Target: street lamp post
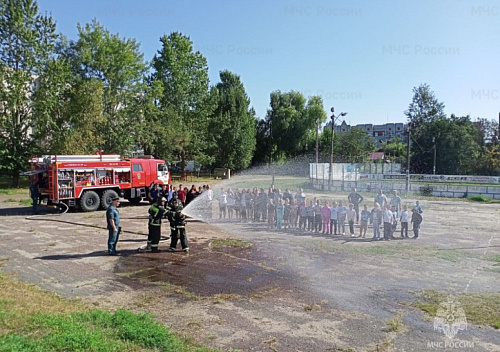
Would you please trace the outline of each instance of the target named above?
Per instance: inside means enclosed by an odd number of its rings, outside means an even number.
[[[407,158],[406,183],[406,192],[408,193],[410,189],[410,149],[411,129],[411,119],[410,122],[408,124],[408,132],[407,151]]]
[[[433,141],[434,145],[433,147],[434,151],[433,160],[433,175],[437,174],[436,173],[436,141],[435,137],[433,137]]]
[[[274,186],[275,178],[275,171],[273,166],[272,165],[272,161],[273,145],[272,124],[272,120],[269,119],[268,121],[269,131],[269,141],[270,146],[269,157],[269,167],[272,168],[272,183]]]
[[[316,151],[316,164],[318,164],[319,160],[319,144],[318,135],[319,123],[319,119],[316,119]]]
[[[343,112],[336,116],[335,117],[334,108],[333,106],[331,109],[332,114],[331,117],[332,122],[331,127],[332,128],[331,145],[330,161],[329,170],[329,175],[328,188],[330,192],[333,178],[333,160],[334,140],[334,130],[335,120],[342,116],[346,116],[348,114],[345,112]]]

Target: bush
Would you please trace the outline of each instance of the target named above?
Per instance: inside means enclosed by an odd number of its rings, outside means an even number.
[[[466,199],[468,199],[472,201],[481,202],[491,202],[492,199],[489,198],[482,195],[477,195],[475,196],[471,196]]]
[[[427,185],[420,187],[420,192],[422,196],[432,196],[433,192],[433,187],[430,185]]]

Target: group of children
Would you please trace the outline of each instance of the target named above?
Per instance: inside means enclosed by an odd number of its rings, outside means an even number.
[[[422,219],[422,208],[417,200],[410,213],[406,204],[401,210],[401,200],[396,191],[393,191],[393,197],[387,198],[381,189],[375,198],[373,209],[369,210],[366,203],[359,212],[359,204],[363,199],[354,188],[348,199],[355,202],[346,206],[340,201],[334,201],[331,206],[326,200],[322,206],[319,199],[313,198],[312,202],[308,202],[302,188],[294,195],[287,188],[284,192],[271,186],[266,193],[263,189],[243,190],[221,189],[218,196],[219,204],[219,220],[253,221],[257,222],[262,221],[267,222],[267,228],[281,230],[288,229],[334,235],[346,235],[346,226],[352,237],[356,236],[354,225],[359,224],[359,237],[365,237],[370,223],[373,228],[373,239],[381,240],[381,227],[383,231],[383,239],[390,240],[394,238],[398,223],[401,224],[401,238],[408,238],[409,223],[413,224],[414,239],[418,238],[420,226]]]

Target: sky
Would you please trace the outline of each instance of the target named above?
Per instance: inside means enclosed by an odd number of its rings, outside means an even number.
[[[160,1],[104,0],[69,1],[65,0],[38,0],[40,12],[50,14],[57,24],[57,32],[65,34],[70,40],[78,40],[77,24],[90,23],[94,18],[110,32],[124,38],[133,38],[138,41],[145,60],[150,61],[161,47],[159,39],[173,32],[179,32],[190,37],[195,49],[207,58],[211,86],[219,83],[219,71],[228,70],[240,76],[258,117],[265,118],[270,100],[270,93],[277,90],[288,92],[292,90],[302,92],[305,96],[322,95],[326,112],[331,116],[330,108],[335,107],[335,114],[346,111],[345,121],[352,125],[370,123],[407,122],[404,112],[412,101],[414,88],[424,83],[428,84],[438,100],[445,103],[445,114],[498,120],[500,109],[500,1],[440,0],[400,1],[365,0],[341,1],[299,0],[295,1],[239,0]]]

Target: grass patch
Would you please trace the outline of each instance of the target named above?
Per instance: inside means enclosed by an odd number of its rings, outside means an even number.
[[[28,199],[20,199],[19,202],[20,205],[28,206],[32,206],[33,205],[32,203],[32,199],[30,198]]]
[[[246,241],[234,239],[217,239],[212,242],[212,247],[215,248],[226,246],[248,248],[252,246],[252,244]]]
[[[308,305],[303,308],[307,311],[319,311],[321,310],[321,306],[320,306],[316,304],[310,304],[312,305]]]
[[[27,334],[10,334],[0,337],[0,348],[9,347],[24,351],[135,351],[139,349],[166,351],[210,351],[206,348],[199,348],[187,346],[182,340],[164,328],[164,326],[154,321],[151,314],[136,314],[123,310],[119,310],[113,313],[96,310],[59,316],[50,314],[42,314],[33,317]]]
[[[475,195],[477,196],[473,196],[467,197],[467,200],[475,202],[490,203],[500,203],[500,201],[490,198],[486,197],[482,195]]]
[[[459,302],[464,310],[468,322],[480,325],[485,325],[500,329],[500,294],[468,293],[453,298],[453,302]],[[415,302],[413,305],[429,314],[430,316],[434,317],[440,307],[440,304],[448,300],[448,294],[434,290],[428,290],[418,293],[419,301]]]
[[[202,346],[198,346],[187,339],[178,337],[168,330],[161,324],[154,321],[151,314],[136,314],[123,310],[118,310],[114,313],[100,310],[91,310],[78,301],[64,299],[57,295],[42,290],[35,286],[17,282],[5,274],[0,273],[0,336],[0,351],[131,351],[172,351],[201,352],[216,351]]]
[[[5,199],[4,202],[7,203],[11,203],[18,202],[18,200],[13,198],[7,198],[9,199]]]
[[[406,326],[403,322],[403,318],[401,314],[397,314],[387,322],[387,327],[388,331],[393,332],[398,332],[406,330]]]
[[[490,260],[494,262],[493,267],[494,268],[488,268],[484,270],[487,271],[496,273],[500,273],[500,255],[495,255],[497,256],[490,256],[489,259]]]
[[[11,188],[6,189],[0,188],[0,196],[11,195],[18,195],[20,194],[25,195],[29,195],[29,191],[28,189],[20,188],[13,189]]]

